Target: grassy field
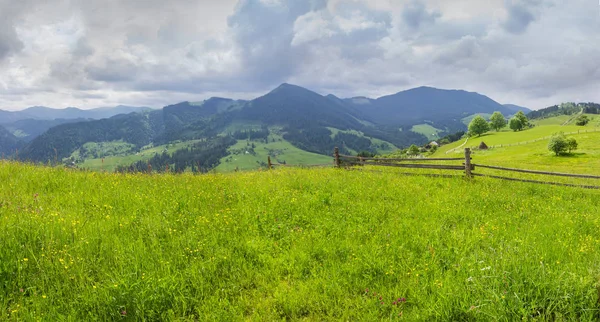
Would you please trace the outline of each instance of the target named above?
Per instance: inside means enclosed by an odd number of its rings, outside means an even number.
[[[464,139],[442,147],[432,157],[454,157],[464,155],[464,147],[469,147],[473,149],[473,163],[486,165],[490,165],[557,172],[587,174],[600,175],[600,128],[595,126],[596,118],[592,118],[588,126],[562,125],[570,116],[560,116],[542,120],[536,122],[536,127],[518,132],[514,132],[506,130],[499,132],[490,132],[479,137],[472,137],[463,147],[455,149],[464,143]],[[566,133],[576,132],[567,136],[577,139],[578,149],[567,155],[556,156],[548,150],[548,136],[561,131]],[[554,177],[548,177],[542,178],[534,176],[493,171],[482,169],[476,169],[476,173],[502,175],[513,177],[548,181],[594,185],[600,185],[598,180],[588,180],[584,183],[579,180],[567,180]],[[496,146],[488,150],[478,150],[477,148],[481,142],[485,142],[489,146]]]
[[[144,148],[139,153],[124,155],[104,157],[104,163],[101,158],[93,158],[87,159],[78,167],[85,169],[89,169],[93,171],[100,171],[102,170],[112,172],[117,166],[126,166],[139,161],[143,161],[151,159],[156,154],[160,154],[166,151],[171,154],[177,150],[186,148],[201,140],[192,140],[190,141],[180,142]],[[73,155],[74,157],[78,157],[77,150]]]
[[[305,151],[297,148],[277,134],[270,134],[268,139],[269,143],[265,143],[262,141],[253,141],[239,140],[236,144],[229,148],[231,154],[221,159],[221,163],[216,169],[217,172],[231,172],[237,169],[241,171],[246,170],[254,170],[261,167],[266,168],[267,159],[269,155],[273,155],[272,160],[274,164],[281,162],[292,165],[313,164],[319,164],[332,163],[332,157],[322,155]],[[254,148],[250,149],[253,144]]]
[[[599,320],[600,279],[600,191],[501,182],[483,179],[403,177],[390,171],[376,172],[330,169],[288,170],[202,175],[125,175],[77,172],[0,162],[0,320],[86,321],[91,320],[258,320],[363,321],[386,320],[427,321]]]
[[[411,129],[411,131],[425,135],[429,140],[437,140],[439,137],[439,133],[444,131],[439,129],[438,129],[428,124],[420,124],[418,125],[414,125]]]
[[[486,119],[488,121],[492,114],[488,113],[476,113],[463,118],[461,121],[466,125],[468,126],[475,116],[479,115]]]
[[[398,150],[392,143],[379,139],[371,137],[367,137],[373,144],[380,147],[376,149],[378,154],[388,154]],[[327,128],[332,132],[331,137],[333,138],[336,134],[340,132],[345,133],[352,134],[356,135],[360,137],[366,137],[364,133],[359,131],[353,130],[345,130],[345,131],[330,127]],[[349,151],[354,155],[362,151],[356,151],[351,150]],[[381,148],[381,146],[385,146],[387,148]]]

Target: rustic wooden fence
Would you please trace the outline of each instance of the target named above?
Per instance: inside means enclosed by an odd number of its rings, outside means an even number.
[[[440,177],[448,177],[465,176],[466,178],[481,177],[485,177],[503,180],[560,186],[585,188],[588,189],[600,189],[599,185],[588,185],[527,179],[519,177],[509,177],[497,175],[493,173],[483,173],[475,172],[476,169],[486,169],[494,171],[501,171],[514,173],[585,179],[600,179],[600,176],[585,174],[574,174],[523,169],[512,168],[481,164],[472,162],[471,148],[464,148],[464,157],[458,158],[381,158],[363,157],[344,155],[340,154],[338,149],[336,148],[333,155],[334,159],[333,164],[311,165],[304,167],[314,167],[333,166],[339,168],[353,169],[366,166],[389,167],[432,170],[438,170],[461,171],[463,175],[453,175],[438,173],[412,172],[404,172],[398,174]],[[269,156],[269,170],[276,166],[281,166],[296,167],[291,165],[272,164]],[[459,164],[440,164],[438,163],[453,162],[458,161],[463,161]],[[429,164],[434,162],[438,164]]]

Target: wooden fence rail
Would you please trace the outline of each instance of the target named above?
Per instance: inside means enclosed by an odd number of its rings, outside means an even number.
[[[471,152],[470,148],[464,148],[464,158],[386,158],[364,157],[344,155],[339,154],[339,149],[335,148],[333,156],[333,166],[339,168],[354,169],[358,170],[357,166],[361,167],[360,170],[364,171],[364,166],[409,168],[425,170],[445,170],[464,171],[464,176],[468,178],[479,177],[485,177],[503,180],[559,186],[584,188],[587,189],[600,189],[600,186],[590,185],[583,185],[570,183],[552,182],[522,178],[506,177],[482,173],[474,173],[475,169],[486,169],[510,172],[563,177],[585,179],[600,179],[600,176],[584,174],[575,174],[533,170],[512,168],[472,163]],[[434,177],[456,177],[456,175],[425,173],[419,172],[409,173],[403,172],[396,174],[405,175],[418,175]],[[463,161],[460,165],[436,164],[424,164],[431,161],[436,161],[440,162],[451,161]],[[269,169],[271,169],[275,166],[290,167],[295,167],[292,165],[272,164],[270,156],[268,159]],[[328,164],[312,165],[313,166],[332,166]],[[377,170],[366,170],[369,171],[379,171]]]

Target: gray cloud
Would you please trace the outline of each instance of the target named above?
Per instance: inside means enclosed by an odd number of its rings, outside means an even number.
[[[535,19],[534,15],[528,7],[523,4],[510,4],[507,8],[508,13],[508,17],[504,24],[504,28],[509,32],[516,34],[520,34],[524,32],[527,28]]]
[[[419,29],[421,26],[435,23],[436,20],[441,17],[441,13],[437,11],[431,11],[427,10],[426,3],[422,0],[411,0],[405,7],[402,13],[402,17],[406,25],[413,29]]]
[[[567,3],[556,0],[462,0],[451,4],[444,0],[319,0],[307,1],[285,0],[143,0],[128,1],[112,0],[57,0],[52,2],[37,0],[0,0],[0,108],[22,108],[32,105],[95,107],[120,104],[160,106],[183,100],[201,100],[213,95],[248,98],[264,93],[282,82],[297,83],[323,93],[332,92],[339,96],[369,95],[378,96],[421,85],[477,91],[498,100],[539,108],[566,100],[600,100],[600,53],[594,44],[600,43],[600,18],[598,4],[588,0],[574,0]]]

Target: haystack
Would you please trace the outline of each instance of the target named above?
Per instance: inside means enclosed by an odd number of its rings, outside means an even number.
[[[486,143],[482,141],[479,146],[479,148],[478,146],[479,150],[487,150],[488,148],[489,147],[485,144]]]

